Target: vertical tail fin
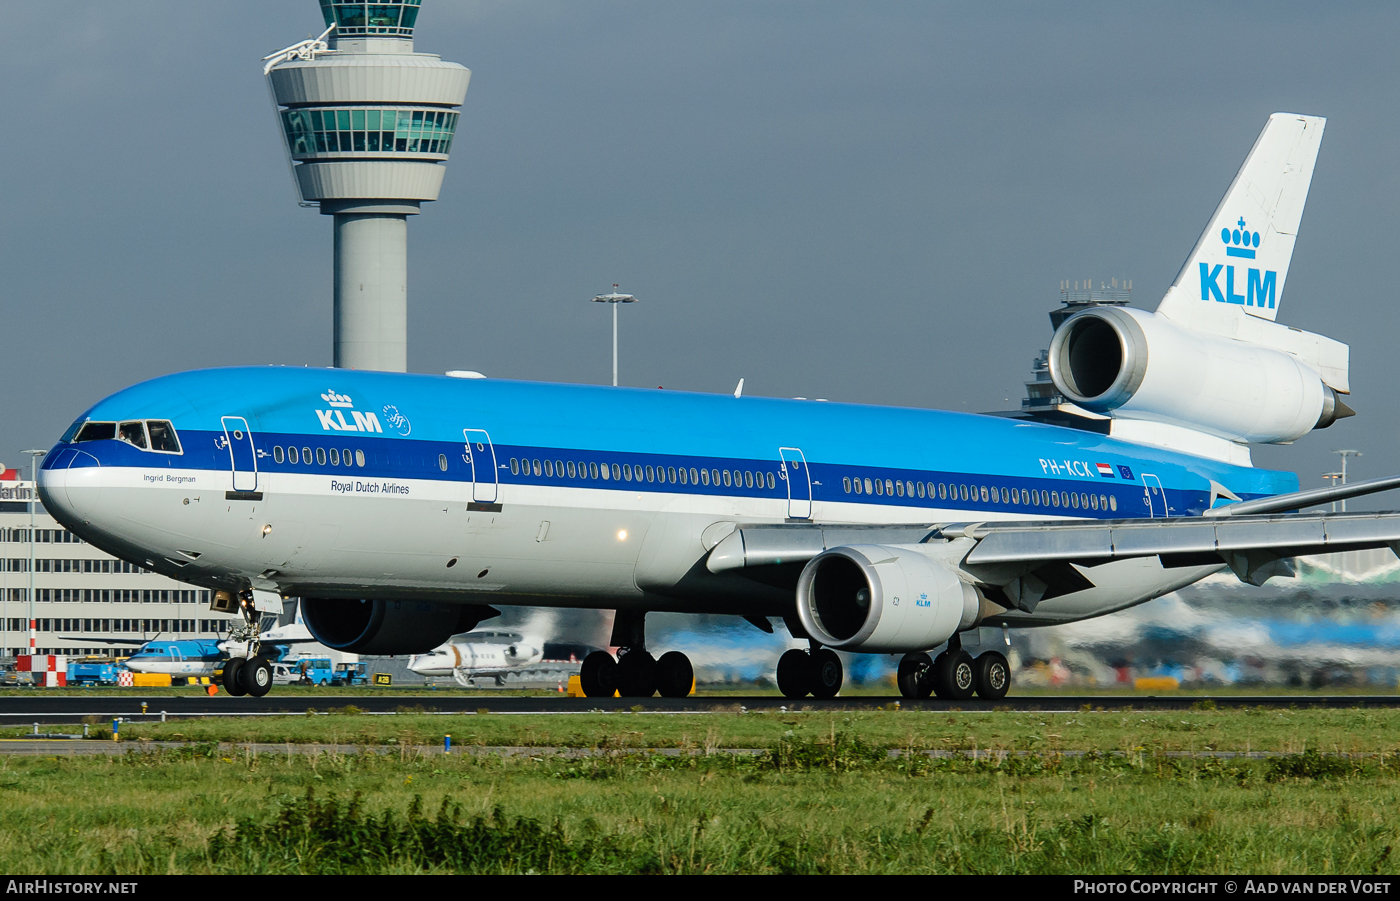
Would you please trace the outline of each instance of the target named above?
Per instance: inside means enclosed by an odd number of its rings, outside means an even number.
[[[1276,319],[1325,124],[1324,118],[1285,113],[1272,114],[1157,311],[1181,324],[1219,332],[1223,323],[1239,315],[1228,306],[1237,306],[1243,313],[1271,321]]]

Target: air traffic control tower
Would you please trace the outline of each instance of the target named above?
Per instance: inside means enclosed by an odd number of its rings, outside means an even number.
[[[334,218],[334,367],[389,371],[406,371],[407,279],[407,217],[419,213],[421,202],[437,200],[471,72],[465,67],[413,49],[413,32],[421,0],[381,0],[369,3],[319,0],[327,31],[317,39],[303,41],[267,58],[265,70],[275,102],[301,203]]]

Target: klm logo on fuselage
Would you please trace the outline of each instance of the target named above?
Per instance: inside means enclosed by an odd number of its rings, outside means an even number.
[[[1199,263],[1201,300],[1275,309],[1277,272],[1248,267],[1244,279],[1238,279],[1235,265],[1226,263],[1211,266],[1206,262]],[[1244,218],[1240,218],[1235,229],[1222,229],[1221,238],[1226,247],[1226,256],[1248,259],[1255,259],[1261,237],[1259,233],[1247,231]],[[1244,293],[1236,294],[1236,286],[1244,281]]]
[[[323,430],[348,431],[382,433],[383,429],[374,412],[362,412],[353,410],[353,402],[349,396],[341,395],[332,390],[320,396],[332,409],[315,411]],[[345,419],[345,412],[348,408],[351,420]]]

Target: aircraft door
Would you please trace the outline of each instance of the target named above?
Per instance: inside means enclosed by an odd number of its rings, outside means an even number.
[[[462,456],[464,461],[470,466],[473,480],[472,499],[474,504],[499,504],[498,466],[492,443],[488,433],[484,430],[464,429],[465,451]]]
[[[258,478],[255,447],[246,419],[235,416],[226,416],[221,418],[223,429],[223,442],[229,453],[230,459],[233,492],[242,493],[253,493],[257,491]]]
[[[1158,477],[1154,475],[1144,473],[1142,477],[1144,486],[1144,502],[1150,517],[1157,518],[1168,516],[1168,510],[1165,492]]]
[[[793,520],[810,520],[812,516],[812,495],[810,473],[803,453],[799,448],[785,447],[779,449],[782,462],[782,477],[787,485],[788,497],[788,519]]]

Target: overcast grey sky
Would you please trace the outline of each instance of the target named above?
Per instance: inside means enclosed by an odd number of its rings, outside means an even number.
[[[1279,319],[1351,344],[1354,418],[1285,448],[1255,450],[1256,464],[1298,470],[1307,486],[1335,464],[1332,448],[1359,447],[1358,477],[1400,472],[1395,299],[1384,272],[1394,263],[1397,223],[1396,4],[953,4],[922,2],[424,2],[416,45],[474,70],[441,200],[410,221],[410,369],[426,373],[469,367],[497,377],[605,383],[610,375],[608,310],[587,301],[616,282],[643,302],[622,310],[622,382],[726,393],[744,376],[748,393],[981,411],[1018,404],[1033,356],[1045,345],[1061,279],[1132,278],[1137,306],[1154,308],[1271,111],[1326,115],[1329,120]],[[331,355],[331,231],[329,218],[296,205],[258,58],[322,28],[315,0],[48,2],[8,5],[0,43],[4,132],[0,241],[7,333],[0,375],[8,400],[0,429],[0,460],[16,466],[21,448],[50,446],[68,423],[98,398],[141,379],[186,368],[247,363],[329,366]]]

